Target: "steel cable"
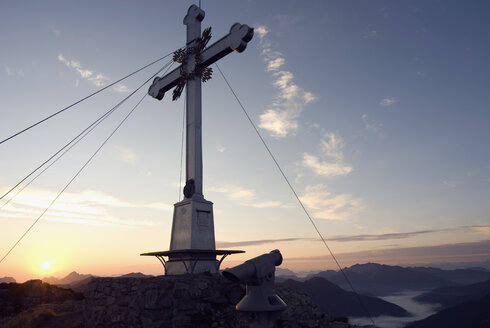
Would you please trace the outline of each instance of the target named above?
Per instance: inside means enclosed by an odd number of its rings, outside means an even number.
[[[306,215],[311,223],[339,269],[351,289],[356,295],[361,306],[365,312],[368,316],[374,327],[375,325],[374,320],[364,303],[342,268],[341,267],[337,259],[328,245],[325,239],[319,230],[316,224],[306,208],[287,177],[267,144],[246,110],[233,89],[223,73],[217,64],[215,64],[222,77],[238,103],[246,117],[250,123],[278,169]]]
[[[77,172],[63,188],[51,202],[43,211],[39,216],[28,228],[13,245],[4,256],[0,260],[0,264],[5,259],[20,242],[37,223],[44,215],[49,209],[63,193],[80,174],[83,170],[92,160],[103,147],[115,133],[129,117],[140,104],[147,95],[145,94],[141,99],[116,127],[111,133],[102,143],[98,148],[82,166]],[[133,95],[147,83],[162,71],[165,67],[165,66],[147,80],[139,87],[130,94],[131,97]],[[124,101],[128,99],[130,97],[126,97]]]
[[[133,75],[158,62],[173,54],[172,52],[152,62],[114,82],[102,88],[83,98],[60,110],[29,126],[6,138],[0,142],[2,144],[11,139],[23,133],[40,124],[61,113],[84,101],[118,83]]]

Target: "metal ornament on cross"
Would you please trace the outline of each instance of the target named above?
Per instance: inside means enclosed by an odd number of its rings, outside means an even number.
[[[238,23],[232,25],[229,33],[206,49],[210,36],[210,29],[206,29],[201,36],[201,23],[206,13],[196,5],[191,5],[183,21],[187,28],[187,38],[186,47],[174,52],[174,60],[182,64],[178,67],[163,77],[156,77],[148,92],[153,97],[159,100],[163,99],[166,92],[174,88],[173,100],[177,100],[185,85],[186,95],[186,184],[183,191],[185,197],[183,201],[174,204],[170,251],[145,253],[140,255],[157,257],[163,265],[167,275],[206,272],[215,273],[219,272],[219,266],[227,255],[244,252],[233,250],[216,250],[214,230],[213,203],[204,199],[203,192],[202,147],[202,113],[201,82],[210,79],[212,72],[210,65],[232,52],[241,52],[245,50],[248,42],[253,38],[253,29],[247,25]],[[219,262],[215,256],[221,256]]]

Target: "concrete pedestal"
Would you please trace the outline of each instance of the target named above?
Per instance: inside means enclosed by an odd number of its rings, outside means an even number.
[[[170,248],[170,251],[189,250],[198,250],[215,251],[214,219],[213,214],[213,203],[208,201],[197,195],[193,195],[193,197],[174,204],[174,210]],[[215,255],[211,253],[198,255],[190,253],[184,253],[177,256],[170,255],[166,265],[166,275],[184,274],[189,272],[196,273],[201,273],[205,272],[216,273],[218,269],[218,262]]]

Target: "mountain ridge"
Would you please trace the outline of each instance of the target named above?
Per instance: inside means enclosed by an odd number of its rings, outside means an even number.
[[[484,297],[490,293],[490,279],[486,281],[474,284],[459,286],[440,287],[428,292],[415,297],[415,300],[421,303],[440,304],[442,309],[454,306],[458,304],[475,301]]]
[[[422,320],[410,324],[405,328],[424,328],[428,327],[433,328],[459,328],[463,327],[480,328],[486,328],[490,327],[490,307],[490,293],[482,299],[470,302],[467,302],[450,307],[443,310]]]
[[[363,263],[344,268],[343,272],[331,270],[322,271],[303,278],[291,274],[282,275],[280,271],[277,275],[277,281],[282,282],[288,279],[300,281],[305,281],[314,277],[322,277],[346,290],[352,290],[345,279],[344,274],[348,277],[353,286],[361,293],[379,296],[384,296],[391,295],[408,290],[428,291],[439,287],[448,286],[454,286],[466,284],[476,283],[490,279],[490,271],[475,268],[447,270],[429,267],[410,267],[392,266],[375,263]]]
[[[366,308],[372,316],[387,315],[399,317],[409,316],[409,312],[395,304],[383,300],[376,297],[361,295],[356,295],[354,292],[346,291],[333,283],[322,277],[314,277],[303,282],[290,279],[278,284],[305,293],[310,296],[315,303],[323,313],[329,313],[338,316],[366,316]],[[358,303],[360,298],[362,304]]]

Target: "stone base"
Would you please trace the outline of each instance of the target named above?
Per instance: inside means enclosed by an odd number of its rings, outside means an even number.
[[[192,198],[184,200],[175,204],[174,209],[170,248],[171,251],[175,250],[192,249],[215,250],[214,220],[213,213],[213,203],[208,201],[201,197],[194,195]]]
[[[245,286],[237,282],[231,282],[218,275],[182,275],[178,276],[165,276],[142,278],[94,278],[84,291],[83,310],[83,328],[114,328],[127,327],[140,328],[155,327],[178,328],[250,328],[254,319],[250,313],[236,311],[235,306],[245,294]],[[288,308],[281,314],[276,323],[277,327],[305,328],[310,327],[339,327],[331,325],[331,317],[327,315],[322,315],[309,297],[302,293],[278,286],[276,290],[277,294],[288,304]],[[352,327],[344,323],[341,327],[345,328]]]

